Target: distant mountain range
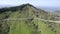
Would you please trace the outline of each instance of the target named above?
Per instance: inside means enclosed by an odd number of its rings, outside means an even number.
[[[55,11],[60,11],[60,7],[39,7],[37,8],[43,9],[43,10],[52,12]]]
[[[0,8],[12,7],[12,5],[0,5]]]

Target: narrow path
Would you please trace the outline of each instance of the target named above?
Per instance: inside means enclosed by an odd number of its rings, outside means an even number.
[[[4,19],[0,20],[0,21],[9,20],[23,20],[32,19],[30,18],[7,18],[9,19]],[[38,18],[33,18],[35,19],[44,21],[53,22],[60,23],[60,21],[49,20]]]

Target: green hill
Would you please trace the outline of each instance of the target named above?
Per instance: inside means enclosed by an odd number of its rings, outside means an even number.
[[[0,34],[59,34],[60,32],[60,26],[59,28],[60,24],[56,23],[49,22],[45,22],[37,19],[33,19],[35,18],[48,19],[49,17],[48,13],[41,9],[37,9],[37,8],[29,4],[24,4],[22,5],[13,7],[5,8],[0,9]],[[10,19],[11,18],[21,18],[21,19],[25,18],[29,18],[31,19],[21,20],[3,20],[6,19]]]

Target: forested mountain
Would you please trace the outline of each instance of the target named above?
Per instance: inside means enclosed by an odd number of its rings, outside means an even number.
[[[48,12],[45,11],[41,9],[39,9],[30,4],[22,4],[24,5],[17,6],[6,8],[1,8],[0,11],[0,34],[59,34],[60,32],[60,28],[59,30],[60,26],[59,28],[60,24],[51,22],[46,22],[36,19],[33,18],[37,18],[44,19],[49,20],[47,19],[52,20],[59,20],[52,15],[49,15]],[[4,20],[7,19],[12,19],[15,18],[23,19],[23,20]],[[25,19],[25,21],[23,18],[31,18],[29,19]],[[57,16],[56,15],[56,17],[57,17]]]

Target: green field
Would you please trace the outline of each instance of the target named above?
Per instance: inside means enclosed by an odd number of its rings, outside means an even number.
[[[48,27],[49,25],[42,21],[37,20],[33,20],[32,22],[28,22],[28,24],[25,23],[25,20],[18,20],[20,21],[16,20],[17,21],[12,20],[11,21],[7,21],[11,24],[10,29],[10,30],[9,34],[37,34],[35,33],[40,34],[59,34],[60,32],[59,25],[57,24],[52,24],[56,26],[54,27],[56,30],[56,32],[51,30],[52,29]],[[33,21],[34,23],[38,25],[38,29],[34,29],[34,26],[32,24]],[[57,28],[56,29],[56,27],[57,27]],[[37,31],[38,31],[38,32],[37,33]]]

